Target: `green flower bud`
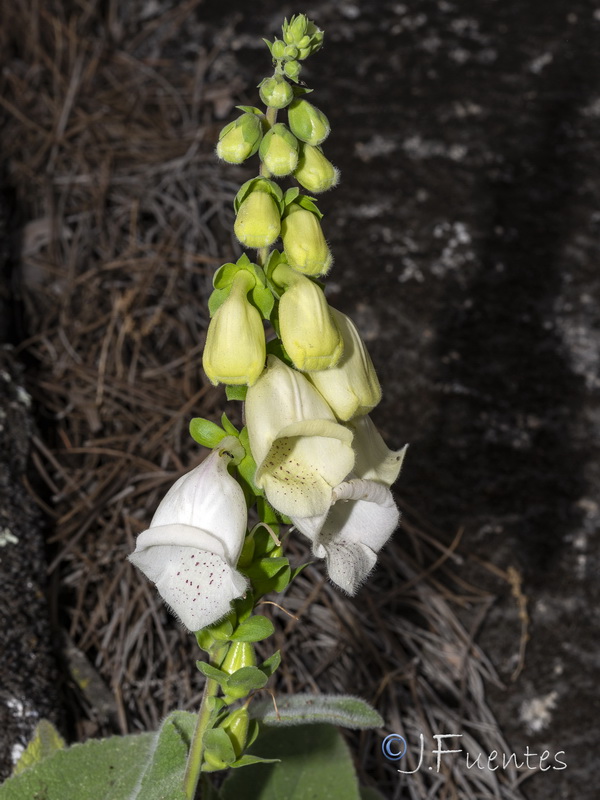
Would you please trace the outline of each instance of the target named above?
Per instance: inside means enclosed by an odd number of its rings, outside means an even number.
[[[288,111],[288,120],[290,128],[296,137],[302,141],[314,146],[321,144],[327,137],[330,132],[330,126],[326,116],[321,111],[304,99],[295,99],[290,105]]]
[[[330,269],[333,259],[322,230],[319,219],[316,214],[293,203],[289,208],[287,216],[282,220],[281,231],[284,249],[288,263],[295,269],[305,274],[314,276],[323,275]]]
[[[297,58],[298,54],[298,48],[294,45],[285,45],[283,56],[289,60],[293,60]]]
[[[232,642],[230,645],[224,660],[220,668],[225,672],[230,675],[243,667],[256,665],[256,659],[253,644],[248,642]]]
[[[206,771],[212,772],[213,771],[218,771],[226,769],[228,766],[222,759],[217,756],[217,754],[208,749],[204,751],[203,757],[205,762],[203,768]]]
[[[299,42],[305,35],[307,29],[308,19],[304,14],[299,14],[291,18],[288,29],[292,37],[292,42]]]
[[[243,707],[229,714],[220,726],[227,732],[237,758],[239,758],[243,752],[247,739],[249,724],[249,714],[247,708]]]
[[[263,371],[266,355],[265,336],[261,316],[257,309],[251,305],[246,296],[255,283],[254,277],[247,270],[241,270],[235,275],[229,295],[215,313],[209,324],[203,356],[203,367],[210,381],[215,385],[219,383],[238,385],[253,385]]]
[[[234,225],[234,232],[241,243],[250,248],[257,248],[267,247],[274,243],[280,232],[281,222],[279,209],[272,195],[267,192],[257,188],[246,197],[239,207]]]
[[[327,159],[319,148],[308,144],[303,144],[300,149],[298,165],[293,175],[299,183],[311,193],[320,193],[326,191],[336,185],[339,180],[339,170]]]
[[[298,162],[299,143],[284,123],[276,123],[267,133],[262,140],[259,152],[262,162],[272,175],[280,177],[287,175],[296,169]]]
[[[230,163],[239,164],[255,153],[258,149],[262,136],[262,126],[260,118],[254,113],[245,113],[228,125],[221,131],[216,151],[218,157]]]
[[[281,76],[273,76],[263,80],[259,88],[259,94],[261,99],[264,104],[273,108],[280,109],[285,108],[293,99],[293,90],[289,83]]]
[[[297,82],[301,71],[301,66],[298,61],[285,61],[284,68],[284,72],[289,78],[295,82]]]
[[[284,41],[277,39],[275,39],[272,46],[271,51],[273,58],[279,60],[283,58],[287,49]]]
[[[311,37],[307,35],[304,35],[298,42],[298,46],[301,50],[302,49],[308,48],[311,42]]]
[[[309,379],[324,398],[338,419],[344,421],[367,414],[381,401],[381,388],[371,359],[364,343],[351,319],[332,307],[330,311],[342,336],[344,347],[343,355],[338,364],[331,369],[307,374]]]
[[[280,300],[279,307],[279,323],[281,340],[288,355],[297,369],[307,371],[329,369],[337,364],[343,352],[343,339],[330,313],[329,307],[321,288],[308,278],[299,274],[286,264],[280,264],[273,271],[272,278],[275,283],[287,286]]]

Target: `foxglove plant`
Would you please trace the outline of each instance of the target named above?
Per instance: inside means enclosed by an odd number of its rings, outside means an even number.
[[[304,97],[310,91],[299,82],[303,61],[322,47],[323,33],[302,14],[284,22],[281,38],[268,43],[275,71],[260,84],[259,93],[267,108],[240,107],[241,115],[222,130],[216,150],[222,160],[239,165],[258,153],[260,173],[244,183],[236,195],[234,231],[242,246],[256,250],[218,268],[209,300],[210,320],[203,357],[203,367],[211,384],[225,384],[228,399],[243,401],[246,425],[239,431],[223,413],[220,425],[198,417],[189,424],[192,438],[213,451],[172,486],[158,507],[147,530],[140,533],[130,560],[155,585],[164,601],[209,657],[196,663],[206,680],[199,714],[172,712],[157,733],[101,742],[91,751],[93,764],[104,752],[104,789],[92,771],[85,790],[79,778],[80,750],[73,749],[73,757],[41,760],[41,780],[31,765],[43,757],[42,732],[25,754],[27,765],[0,800],[18,800],[43,795],[51,800],[64,800],[63,782],[76,777],[78,800],[109,797],[113,800],[194,800],[202,774],[274,760],[247,751],[264,725],[325,721],[356,728],[380,727],[384,721],[364,702],[352,697],[296,696],[280,700],[274,714],[253,699],[281,663],[279,651],[258,664],[254,645],[274,633],[272,622],[254,610],[266,593],[284,591],[304,565],[292,569],[277,536],[282,525],[290,524],[311,542],[313,556],[324,560],[331,581],[350,595],[355,593],[374,567],[380,551],[398,525],[399,513],[389,488],[399,475],[405,450],[390,451],[368,415],[381,399],[381,388],[370,356],[353,321],[327,303],[320,280],[332,267],[332,255],[323,232],[316,194],[336,186],[340,175],[321,149],[331,130],[326,115]],[[301,778],[304,797],[358,800],[358,786],[353,773],[349,782],[325,758],[326,772],[308,762]],[[261,800],[261,790],[238,783],[227,797]],[[202,798],[222,797],[205,783]],[[248,510],[260,521],[248,531]],[[283,190],[278,181],[284,177],[297,184]],[[281,237],[282,250],[272,248]]]
[[[405,450],[390,451],[367,415],[381,400],[381,388],[371,359],[353,321],[328,305],[319,280],[331,269],[332,256],[321,226],[322,215],[314,196],[338,184],[339,173],[321,149],[331,130],[326,115],[304,97],[309,91],[298,82],[303,60],[321,48],[324,34],[302,14],[283,24],[282,38],[268,43],[275,69],[258,87],[266,109],[240,106],[241,115],[222,130],[216,152],[223,161],[238,165],[258,153],[260,172],[241,187],[235,199],[235,235],[245,248],[254,249],[216,271],[209,306],[211,317],[203,358],[203,367],[212,384],[225,384],[229,400],[243,400],[246,426],[239,432],[223,414],[222,427],[202,418],[193,420],[189,429],[194,439],[214,452],[174,485],[161,503],[147,531],[139,535],[131,561],[154,583],[164,600],[208,654],[210,661],[197,664],[206,677],[205,695],[191,746],[185,781],[186,798],[193,799],[200,773],[254,763],[244,752],[256,733],[249,719],[248,700],[231,712],[228,708],[262,687],[280,662],[278,653],[257,667],[253,644],[273,631],[267,619],[251,612],[264,593],[284,590],[295,575],[275,534],[287,522],[311,541],[314,557],[324,560],[332,583],[353,595],[375,566],[378,554],[397,526],[400,515],[389,488],[399,474]],[[264,529],[246,532],[247,510],[254,507],[274,538],[270,539]],[[297,183],[284,190],[278,182],[285,177]],[[281,236],[282,250],[272,248]],[[288,124],[277,118],[285,110]]]

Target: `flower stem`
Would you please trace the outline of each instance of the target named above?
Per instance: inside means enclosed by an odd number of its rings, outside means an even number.
[[[183,784],[186,800],[194,800],[202,768],[204,745],[204,735],[209,726],[211,714],[211,705],[208,701],[217,694],[219,686],[217,681],[207,677],[206,680],[196,725],[190,746]],[[222,650],[215,654],[214,662],[219,662],[219,656],[223,655]]]

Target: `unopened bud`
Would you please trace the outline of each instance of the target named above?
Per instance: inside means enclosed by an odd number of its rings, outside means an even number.
[[[281,59],[284,57],[286,49],[287,49],[284,41],[277,39],[273,43],[271,50],[272,56],[276,59]]]
[[[298,370],[319,370],[328,369],[336,365],[344,351],[342,338],[330,313],[328,304],[321,288],[308,278],[297,273],[285,264],[279,264],[273,272],[273,280],[277,283],[288,284],[279,302],[279,321],[281,340],[288,355]]]
[[[307,376],[319,391],[338,418],[343,421],[367,414],[381,401],[381,388],[371,359],[364,343],[351,319],[335,309],[329,309],[342,336],[344,347],[343,356],[334,368],[311,373]]]
[[[326,241],[318,218],[316,214],[295,204],[291,204],[288,214],[282,221],[281,232],[285,254],[289,265],[300,272],[309,275],[316,276],[325,274],[332,265],[332,256]]]
[[[254,278],[247,270],[241,270],[234,276],[232,288],[229,295],[215,313],[209,324],[202,362],[204,370],[213,385],[220,383],[232,385],[253,385],[263,371],[266,355],[265,335],[260,313],[248,300],[246,295],[256,282]]]
[[[243,752],[247,739],[249,724],[249,714],[247,708],[243,707],[234,711],[219,725],[227,732],[237,758],[239,758]]]
[[[298,162],[299,143],[284,123],[276,123],[267,133],[262,140],[259,152],[262,162],[272,175],[279,177],[287,175],[296,169]]]
[[[281,224],[280,213],[274,198],[266,191],[256,189],[245,198],[239,207],[234,225],[234,232],[241,243],[250,248],[257,248],[267,247],[274,243],[279,236]]]
[[[293,175],[299,183],[311,193],[320,193],[326,191],[336,185],[339,180],[339,170],[327,159],[319,148],[308,144],[303,144],[300,149],[298,165]]]
[[[288,111],[288,119],[289,125],[294,135],[302,141],[314,146],[321,144],[327,137],[330,132],[330,126],[327,117],[317,108],[304,99],[295,99],[290,105]]]
[[[301,66],[298,61],[285,61],[284,67],[284,71],[286,75],[293,81],[297,82],[301,71]]]
[[[220,667],[225,672],[230,675],[243,667],[256,665],[256,658],[253,644],[249,642],[232,642],[230,645],[224,660]]]
[[[295,60],[298,55],[298,48],[293,45],[289,45],[285,47],[283,55],[286,59],[291,60]]]
[[[259,90],[260,98],[265,105],[277,109],[285,108],[293,99],[293,90],[289,83],[281,76],[273,76],[265,79],[260,85]]]
[[[230,163],[239,164],[255,153],[259,147],[262,136],[262,126],[260,118],[254,113],[245,113],[228,125],[221,131],[216,150],[218,157]]]

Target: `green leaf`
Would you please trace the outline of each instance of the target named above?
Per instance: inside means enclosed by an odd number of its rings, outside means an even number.
[[[221,685],[226,685],[229,678],[228,674],[204,661],[198,660],[196,663],[197,669],[206,677],[216,681]]]
[[[215,754],[217,758],[224,762],[225,764],[229,764],[236,760],[235,752],[230,739],[226,731],[222,728],[214,728],[205,732],[204,740],[206,749]]]
[[[304,195],[300,195],[295,201],[299,206],[316,214],[320,221],[323,217],[323,214],[318,207],[314,201],[315,199],[309,196]]]
[[[247,113],[251,113],[261,117],[265,114],[258,108],[253,106],[239,105],[235,107],[235,108]]]
[[[213,287],[216,289],[226,289],[230,287],[236,274],[242,267],[237,263],[228,262],[217,269],[213,277]]]
[[[266,617],[262,615],[253,615],[241,623],[230,638],[235,641],[257,642],[269,637],[274,631],[273,623]]]
[[[258,736],[260,731],[260,725],[257,720],[250,719],[249,721],[247,737],[246,745],[246,749],[250,747],[254,742]]]
[[[261,313],[264,319],[269,320],[275,301],[271,289],[265,286],[258,284],[251,291],[251,298],[253,303]]]
[[[274,653],[267,659],[263,662],[260,668],[266,675],[270,677],[278,668],[281,662],[281,654],[279,650]]]
[[[14,769],[13,774],[17,775],[21,773],[26,769],[38,763],[58,750],[65,748],[65,743],[64,741],[52,723],[45,719],[41,719],[34,730],[33,737],[25,750],[21,755]]]
[[[284,204],[287,206],[297,198],[300,192],[299,187],[293,187],[285,191],[284,197]]]
[[[263,491],[257,487],[254,481],[256,470],[256,463],[252,455],[249,441],[249,437],[247,427],[243,427],[240,433],[239,438],[240,442],[244,449],[246,454],[237,467],[238,471],[241,476],[247,483],[253,494],[258,497],[263,495]]]
[[[264,729],[250,750],[249,755],[281,759],[280,763],[256,765],[252,770],[230,773],[222,787],[222,800],[309,800],[360,800],[357,780],[348,748],[338,731],[327,725],[315,725],[286,729]]]
[[[226,435],[225,431],[213,422],[202,418],[193,418],[190,422],[189,427],[189,431],[192,438],[198,443],[204,446],[212,449],[217,446]]]
[[[251,691],[263,688],[267,684],[268,677],[262,670],[257,667],[251,666],[246,666],[237,670],[229,677],[228,686],[234,689],[244,689],[244,695],[248,695]]]
[[[224,412],[221,417],[221,423],[225,431],[230,435],[238,437],[239,431],[235,427],[229,420],[226,414]]]
[[[253,703],[250,710],[253,718],[261,720],[266,726],[290,726],[308,723],[320,723],[325,722],[342,727],[354,729],[378,728],[384,726],[384,720],[365,700],[348,695],[293,695],[277,700],[278,715],[270,701],[260,701]]]
[[[240,759],[228,765],[234,769],[250,765],[261,763],[276,763],[280,761],[280,759],[276,759],[262,758],[258,756],[250,755],[243,755]]]
[[[196,719],[195,715],[183,712],[173,712],[165,720],[155,737],[148,761],[142,764],[143,772],[141,781],[128,800],[161,800],[165,798],[172,800],[185,800],[185,795],[182,789],[182,783],[189,747],[193,734]]]
[[[246,397],[248,386],[244,385],[226,385],[226,396],[228,400],[235,400],[244,401]]]
[[[214,289],[209,298],[208,303],[209,313],[211,318],[215,315],[216,311],[221,307],[229,295],[232,287],[221,289]]]
[[[291,572],[288,559],[284,557],[266,557],[268,558],[255,559],[251,565],[242,571],[250,578],[254,591],[257,596],[262,596],[270,592],[282,592],[289,584],[291,577]]]
[[[93,740],[58,751],[18,775],[8,779],[0,788],[0,800],[31,800],[36,797],[45,800],[129,800],[140,778],[141,768],[149,759],[155,734],[146,733],[138,735]]]

